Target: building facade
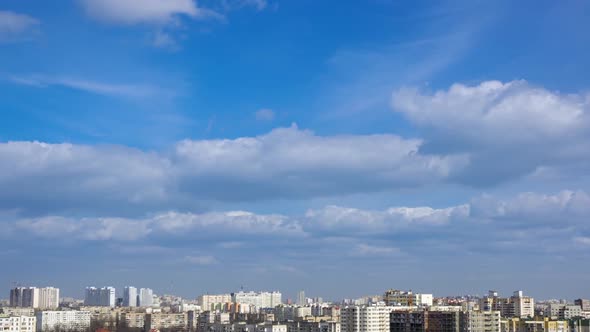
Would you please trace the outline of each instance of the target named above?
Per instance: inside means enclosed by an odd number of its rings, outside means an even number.
[[[0,317],[0,331],[5,332],[35,332],[36,328],[36,317],[32,316],[10,316],[6,314],[2,314]]]
[[[124,288],[123,298],[123,302],[122,305],[126,307],[134,307],[138,306],[137,299],[137,288],[130,286],[128,286]]]
[[[87,311],[39,311],[36,315],[36,332],[48,332],[60,329],[67,330],[84,330],[90,328],[91,317],[91,313]]]
[[[44,310],[45,309],[54,309],[59,307],[59,289],[54,287],[43,287],[39,288],[35,287],[17,287],[10,290],[10,307],[27,307]]]
[[[341,332],[389,332],[390,328],[390,315],[392,308],[388,306],[380,305],[368,305],[364,306],[347,306],[341,309]]]

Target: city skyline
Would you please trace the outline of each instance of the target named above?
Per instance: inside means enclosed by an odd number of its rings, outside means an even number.
[[[484,293],[491,287],[506,295],[519,288],[538,298],[580,298],[587,292],[590,252],[590,117],[590,26],[588,1],[476,0],[413,1],[155,0],[3,0],[0,7],[0,290],[19,284],[58,286],[62,296],[82,296],[86,286],[144,286],[159,294],[169,293],[187,296],[231,290],[280,290],[296,301],[302,288],[307,295],[335,299],[345,293],[352,298],[394,287],[443,295]]]

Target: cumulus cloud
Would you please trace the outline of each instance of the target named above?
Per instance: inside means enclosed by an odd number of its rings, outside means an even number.
[[[174,50],[178,49],[178,44],[173,32],[184,26],[184,20],[205,20],[209,19],[218,20],[225,20],[224,16],[216,11],[198,6],[196,0],[80,0],[87,14],[98,21],[108,24],[121,25],[135,25],[139,24],[148,25],[154,28],[155,32],[150,37],[150,45],[156,47]]]
[[[393,92],[393,107],[395,111],[403,113],[412,122],[424,130],[425,142],[419,151],[433,153],[467,153],[470,158],[470,166],[464,172],[459,174],[459,180],[473,184],[484,184],[495,183],[530,174],[543,167],[558,167],[565,164],[570,166],[579,163],[589,165],[588,154],[583,152],[590,150],[590,94],[566,94],[532,86],[524,81],[514,81],[506,83],[495,81],[489,81],[473,86],[454,84],[447,90],[426,93],[414,88],[403,88]]]
[[[297,197],[306,198],[329,195],[377,191],[419,186],[444,180],[455,170],[461,168],[464,162],[461,156],[442,157],[417,153],[422,141],[413,139],[408,140],[392,135],[340,136],[325,137],[294,127],[275,129],[266,135],[220,140],[186,140],[178,142],[172,149],[162,152],[153,152],[118,146],[94,146],[70,144],[52,144],[37,142],[14,142],[0,143],[0,209],[22,209],[26,213],[37,209],[54,211],[74,209],[84,211],[91,209],[118,212],[147,206],[152,209],[198,208],[199,202],[211,200],[226,201],[250,201]]]
[[[419,227],[424,225],[431,226],[443,225],[448,223],[452,220],[468,218],[470,211],[469,205],[460,205],[452,207],[440,209],[436,209],[429,207],[396,207],[381,211],[377,211],[365,210],[354,208],[334,206],[327,206],[321,209],[312,209],[306,212],[306,216],[308,223],[308,227],[320,231],[334,233],[378,234],[390,233],[411,227]]]
[[[5,41],[12,41],[23,37],[32,32],[34,28],[38,26],[40,23],[37,19],[30,16],[9,11],[0,11],[0,42]]]
[[[443,208],[421,207],[393,207],[383,210],[368,210],[330,206],[310,211],[302,216],[290,216],[275,214],[258,214],[242,211],[210,212],[201,214],[174,212],[165,212],[142,218],[80,218],[53,216],[20,219],[16,217],[5,225],[8,230],[29,232],[39,238],[68,238],[91,241],[101,241],[110,240],[123,242],[149,239],[150,246],[166,239],[217,240],[222,248],[235,248],[243,245],[235,240],[246,236],[250,239],[278,239],[281,244],[286,238],[304,244],[320,239],[321,243],[339,236],[343,241],[331,241],[332,244],[349,245],[348,238],[362,241],[353,245],[353,255],[391,255],[401,250],[400,246],[412,239],[416,242],[431,241],[431,234],[447,234],[440,241],[451,241],[458,236],[459,245],[480,245],[482,235],[488,241],[500,244],[523,245],[532,239],[531,246],[540,239],[553,237],[569,243],[586,244],[590,228],[586,222],[590,212],[590,195],[582,191],[563,191],[552,195],[529,193],[523,193],[509,199],[501,199],[490,196],[478,197],[465,204]],[[404,240],[394,246],[383,243],[361,242],[389,238],[395,235],[403,235]],[[256,247],[256,240],[249,245]]]

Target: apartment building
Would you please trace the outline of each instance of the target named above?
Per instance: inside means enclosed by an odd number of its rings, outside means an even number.
[[[5,332],[35,332],[36,328],[36,317],[32,316],[12,316],[5,314],[0,314],[0,331]]]
[[[66,330],[70,329],[73,330],[82,330],[90,327],[91,317],[91,313],[88,311],[40,311],[36,313],[36,332],[48,332],[60,328]]]
[[[354,305],[356,306],[347,306],[341,309],[341,332],[389,332],[390,328],[390,314],[393,308],[383,305],[366,305],[360,306]]]
[[[54,309],[59,307],[59,289],[54,287],[44,287],[40,288],[34,287],[17,287],[10,290],[10,307],[27,307],[44,310],[47,309]]]
[[[466,311],[461,313],[461,332],[500,332],[501,324],[501,315],[499,311]]]

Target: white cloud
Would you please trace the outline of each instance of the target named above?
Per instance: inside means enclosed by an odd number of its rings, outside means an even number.
[[[145,23],[162,25],[177,24],[177,19],[182,16],[194,19],[215,18],[219,18],[220,15],[210,10],[198,7],[195,0],[82,0],[83,5],[90,16],[105,22],[117,24],[132,24]]]
[[[332,245],[349,246],[349,239],[378,239],[379,243],[355,243],[353,253],[357,255],[389,255],[404,250],[384,243],[382,238],[401,234],[406,244],[410,240],[416,242],[424,241],[423,234],[447,234],[442,238],[451,241],[449,234],[457,235],[462,242],[456,245],[477,245],[482,238],[501,246],[534,246],[534,242],[554,236],[551,242],[560,241],[572,244],[587,244],[587,238],[579,235],[590,233],[587,219],[590,214],[590,195],[582,191],[563,191],[553,195],[526,193],[504,200],[485,195],[485,201],[477,198],[466,204],[443,208],[421,207],[393,207],[382,210],[365,210],[354,208],[329,206],[308,212],[305,216],[289,216],[274,214],[258,214],[242,211],[209,212],[200,214],[169,211],[142,218],[80,218],[53,216],[20,219],[14,218],[5,224],[9,236],[11,230],[25,231],[41,238],[53,239],[66,237],[75,240],[100,241],[112,240],[122,242],[147,240],[150,245],[158,244],[158,239],[210,240],[218,242],[221,248],[239,248],[243,243],[235,240],[246,236],[250,239],[291,240],[302,245],[319,238],[322,243],[339,236],[343,241],[330,241]],[[258,242],[249,242],[249,247],[256,247]]]
[[[68,238],[72,237],[76,239],[99,241],[100,240],[109,240],[128,241],[135,240],[147,236],[150,232],[146,224],[141,221],[132,220],[120,218],[83,218],[79,219],[54,216],[18,220],[15,225],[17,229],[28,231],[36,236],[50,238]]]
[[[421,155],[416,153],[421,143],[420,140],[406,140],[393,135],[339,136],[326,137],[318,136],[309,131],[303,131],[294,127],[276,129],[265,135],[254,137],[245,137],[232,140],[204,140],[200,141],[184,140],[176,145],[175,156],[180,172],[186,180],[187,190],[192,191],[212,182],[222,183],[224,188],[231,187],[235,189],[230,192],[226,192],[222,195],[235,199],[266,196],[308,196],[393,189],[406,186],[413,186],[440,181],[465,163],[461,156],[442,157]],[[248,183],[256,184],[256,186],[243,186]]]
[[[400,253],[399,248],[383,246],[378,246],[366,244],[359,244],[355,246],[353,252],[352,250],[352,255],[359,256],[391,256]]]
[[[255,116],[258,121],[270,121],[274,120],[275,116],[275,114],[273,110],[265,108],[264,108],[255,112]]]
[[[416,152],[421,144],[420,140],[406,140],[393,135],[321,136],[292,127],[276,129],[265,135],[224,140],[185,140],[162,152],[153,152],[118,146],[98,146],[71,144],[53,144],[37,142],[12,142],[0,143],[0,209],[21,209],[26,213],[48,213],[60,211],[117,215],[134,211],[164,211],[178,209],[199,210],[200,204],[212,200],[225,201],[254,201],[298,197],[302,198],[393,190],[403,187],[413,187],[443,181],[464,163],[461,157],[444,157],[421,155]]]
[[[580,244],[578,245],[590,247],[590,237],[580,237],[578,236],[573,239],[575,243]]]
[[[218,263],[217,259],[215,257],[208,255],[203,255],[201,256],[185,256],[185,261],[186,261],[192,264],[199,265],[209,265]]]
[[[40,24],[38,20],[30,16],[9,11],[0,11],[0,42],[5,41],[9,41],[17,39],[25,34],[29,33],[34,28]]]
[[[325,232],[338,232],[364,234],[374,234],[389,233],[413,227],[445,225],[454,220],[458,220],[468,218],[470,211],[469,205],[460,205],[458,206],[440,209],[436,209],[429,207],[396,207],[381,211],[372,211],[346,207],[332,206],[327,206],[321,209],[309,210],[306,214],[307,221],[306,228],[314,229]]]
[[[536,173],[537,169],[590,164],[589,154],[585,152],[590,150],[590,94],[565,94],[531,86],[526,81],[514,81],[506,83],[495,81],[489,81],[473,86],[455,84],[448,89],[429,93],[424,93],[414,88],[402,88],[393,93],[393,110],[403,113],[411,121],[424,130],[425,142],[420,151],[443,154],[452,153],[464,153],[469,155],[470,165],[460,177],[462,181],[473,184],[482,183],[495,183]]]

